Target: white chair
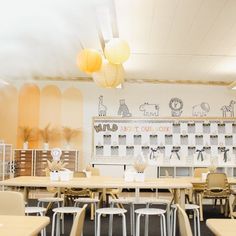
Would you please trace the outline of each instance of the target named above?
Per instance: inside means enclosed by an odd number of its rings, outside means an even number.
[[[135,210],[136,215],[137,213],[136,224],[136,236],[139,236],[140,234],[140,217],[143,216],[152,216],[157,215],[155,216],[160,216],[161,234],[162,236],[166,236],[166,230],[165,215],[166,211],[162,209],[152,208],[143,208]],[[145,224],[145,236],[149,235],[148,234],[148,226],[149,225]]]
[[[111,216],[116,215],[121,215],[122,217],[122,228],[123,236],[126,236],[126,219],[125,214],[127,211],[128,210],[117,208],[113,208],[109,207],[111,208],[101,208],[96,210],[97,218],[97,232],[96,236],[100,236],[101,222],[101,215],[106,214],[104,215],[109,215],[110,217],[109,222],[109,236],[112,236],[112,218]]]
[[[53,203],[57,204],[57,207],[60,207],[60,203],[63,203],[64,199],[63,198],[55,197],[42,197],[44,198],[39,198],[38,201],[38,207],[40,207],[40,204],[43,208],[44,206],[44,205],[46,202],[49,206],[49,204],[53,204]]]
[[[95,198],[90,198],[84,197],[86,198],[78,198],[74,200],[75,202],[74,206],[77,207],[81,206],[80,205],[80,203],[85,204],[94,204],[94,210],[96,213],[97,208],[98,210],[99,200]],[[95,213],[94,226],[95,234],[96,236],[96,230],[97,222],[96,215]],[[91,210],[92,212],[92,209]]]
[[[200,206],[193,204],[185,204],[185,210],[188,210],[193,211],[194,215],[193,217],[194,221],[194,236],[199,236],[201,235],[200,228],[200,216],[199,212]],[[176,217],[177,207],[174,203],[172,206],[171,204],[171,235],[174,236],[176,235]]]

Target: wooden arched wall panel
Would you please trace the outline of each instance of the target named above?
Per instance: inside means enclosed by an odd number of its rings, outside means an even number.
[[[26,84],[20,89],[19,94],[18,117],[18,127],[25,126],[27,126],[33,128],[38,128],[39,126],[40,102],[40,91],[38,87],[36,85],[32,84]],[[29,142],[29,147],[32,148],[38,148],[38,139],[34,139]],[[22,148],[22,142],[23,144],[22,138],[18,137],[18,147]]]
[[[5,141],[5,143],[13,144],[14,148],[16,145],[17,130],[17,126],[18,98],[18,94],[17,89],[13,86],[9,85],[3,86],[5,87],[0,88],[0,105],[1,109],[0,116],[0,139]]]
[[[41,90],[40,111],[40,122],[39,127],[42,128],[46,127],[49,123],[50,124],[50,128],[55,128],[58,130],[58,134],[59,133],[61,126],[61,104],[62,96],[60,91],[58,87],[53,85],[48,85]],[[55,136],[49,141],[50,148],[56,147],[60,147],[61,145],[61,140],[60,135]],[[42,145],[42,140],[41,143]]]
[[[80,152],[79,158],[80,162],[81,165],[83,161],[82,150],[82,143],[83,129],[82,131],[83,123],[83,101],[81,92],[78,89],[74,88],[68,88],[63,92],[62,103],[62,111],[61,115],[62,119],[62,126],[67,126],[73,128],[79,128],[81,132],[80,133],[77,137],[72,140],[71,144],[71,148],[77,148]]]

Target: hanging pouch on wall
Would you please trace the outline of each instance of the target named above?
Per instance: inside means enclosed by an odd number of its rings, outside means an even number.
[[[176,133],[180,133],[180,123],[178,122],[179,123],[174,123],[172,124],[172,128],[174,135]]]
[[[119,146],[111,146],[111,156],[119,156]]]
[[[180,141],[181,145],[188,145],[188,135],[180,135]]]
[[[151,163],[155,164],[155,163],[159,165],[163,163],[164,154],[165,150],[165,147],[163,146],[159,146],[155,148],[151,148],[150,150],[149,157],[149,164],[153,164]]]
[[[104,146],[97,145],[96,148],[96,156],[103,156],[104,152]]]
[[[142,141],[142,136],[140,135],[133,135],[134,141],[134,145],[141,145]]]
[[[210,135],[210,144],[213,145],[218,145],[218,135]]]
[[[225,135],[225,145],[228,146],[232,146],[233,144],[233,136],[231,135]]]
[[[126,145],[126,135],[119,135],[118,138],[119,145]]]
[[[142,146],[141,148],[143,156],[148,156],[149,152],[149,146]]]
[[[134,146],[126,146],[126,156],[134,156]]]
[[[233,123],[232,126],[232,132],[235,133],[236,133],[236,123]]]
[[[179,163],[181,162],[182,164],[184,160],[181,160],[181,150],[180,152],[181,147],[179,146],[173,146],[171,150],[170,159],[171,164]]]
[[[111,145],[111,135],[108,135],[104,134],[103,137],[103,141],[104,145]]]
[[[195,123],[188,123],[187,125],[188,129],[188,133],[195,133]]]
[[[224,147],[218,147],[218,155],[219,153],[218,160],[220,165],[228,165],[232,164],[232,154],[230,148]]]
[[[173,145],[173,135],[165,135],[165,145]]]
[[[157,145],[158,143],[158,135],[149,135],[150,141],[150,145]]]
[[[219,123],[217,124],[218,128],[218,133],[220,134],[224,134],[225,132],[225,123]]]
[[[195,145],[203,145],[203,135],[195,135]]]
[[[203,130],[203,133],[208,134],[210,133],[210,123],[204,123],[202,124],[203,128],[202,126]]]

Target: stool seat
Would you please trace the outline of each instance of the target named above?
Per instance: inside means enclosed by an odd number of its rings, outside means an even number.
[[[65,200],[63,198],[53,197],[45,197],[43,198],[38,198],[38,201],[43,202],[48,202],[46,203],[55,202],[61,202]]]
[[[110,199],[110,203],[116,203],[125,204],[129,204],[134,202],[134,198],[123,198],[113,199],[114,198]]]
[[[77,207],[58,207],[60,208],[55,208],[54,207],[53,212],[58,213],[72,213],[72,214],[76,213],[81,212],[81,209],[83,208]]]
[[[116,208],[111,208],[107,207],[109,208],[101,208],[96,210],[96,213],[99,214],[106,214],[110,215],[119,214],[123,214],[127,212],[127,211],[126,209]]]
[[[40,207],[25,207],[25,213],[28,214],[29,214],[44,213],[46,210],[46,208]]]
[[[143,208],[135,210],[135,213],[143,215],[158,215],[165,214],[166,212],[166,211],[162,209],[152,208]]]
[[[97,203],[100,201],[98,199],[90,198],[78,198],[74,200],[75,202],[88,203]]]
[[[198,209],[201,207],[199,205],[193,204],[185,204],[185,210],[191,210]],[[170,206],[173,208],[176,208],[176,205],[174,204]]]

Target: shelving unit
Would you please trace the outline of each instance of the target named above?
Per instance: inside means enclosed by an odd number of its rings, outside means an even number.
[[[15,177],[20,176],[29,176],[33,175],[33,166],[34,150],[30,149],[25,150],[21,149],[15,149],[14,152],[15,173]]]
[[[1,142],[0,147],[0,180],[4,180],[13,177],[14,173],[14,167],[12,157],[12,145],[10,144],[2,144]]]
[[[45,169],[47,166],[47,160],[51,160],[52,158],[51,154],[51,150],[29,149],[30,150],[15,149],[14,152],[14,159],[16,167],[15,177],[16,176],[45,176]],[[77,150],[62,150],[62,154],[61,159],[65,164],[66,162],[66,168],[71,170],[74,171],[78,171],[78,165],[79,151]]]

